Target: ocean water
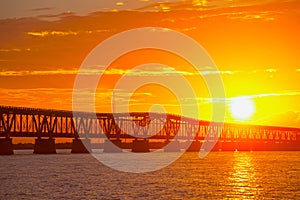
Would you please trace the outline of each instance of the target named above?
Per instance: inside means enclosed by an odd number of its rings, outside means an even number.
[[[18,151],[16,155],[6,156],[0,156],[0,199],[300,199],[300,152],[211,152],[205,159],[200,159],[197,152],[186,153],[170,166],[154,172],[134,174],[116,171],[105,166],[89,154],[71,154],[66,151],[61,151],[55,155],[34,155],[29,151]]]

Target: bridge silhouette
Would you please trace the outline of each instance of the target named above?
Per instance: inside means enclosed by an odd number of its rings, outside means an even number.
[[[182,148],[188,151],[199,151],[203,142],[217,142],[212,150],[232,151],[236,150],[243,151],[292,150],[300,150],[300,128],[294,128],[270,126],[250,125],[226,123],[219,123],[199,120],[172,114],[151,113],[143,112],[121,113],[92,113],[45,109],[29,108],[6,106],[0,106],[0,154],[13,154],[13,150],[12,139],[16,137],[31,138],[35,138],[34,153],[55,153],[55,138],[73,138],[72,149],[72,153],[86,153],[95,148],[102,148],[106,152],[119,152],[123,149],[130,149],[134,152],[148,152],[152,149],[159,149],[164,148],[165,151],[178,151]]]

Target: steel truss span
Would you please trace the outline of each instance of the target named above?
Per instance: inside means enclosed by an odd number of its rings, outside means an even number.
[[[61,138],[105,138],[114,139],[137,138],[160,139],[168,140],[173,138],[185,140],[201,140],[218,137],[220,141],[233,141],[248,140],[283,141],[300,142],[300,128],[294,128],[251,125],[231,124],[225,123],[223,127],[221,123],[203,121],[189,118],[172,114],[148,113],[130,113],[129,115],[124,113],[93,113],[77,112],[58,110],[0,106],[0,136],[5,137],[38,137]]]

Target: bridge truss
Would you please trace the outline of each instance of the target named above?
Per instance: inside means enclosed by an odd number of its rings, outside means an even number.
[[[148,113],[132,113],[128,114],[124,113],[91,113],[56,110],[28,108],[4,106],[0,106],[0,136],[8,138],[11,137],[28,137],[71,138],[107,138],[111,139],[142,138],[169,140],[174,138],[182,140],[209,140],[218,137],[220,141],[241,141],[245,140],[268,141],[291,142],[300,142],[300,128],[295,128],[234,124],[225,123],[223,126],[219,123],[197,120],[172,114]]]

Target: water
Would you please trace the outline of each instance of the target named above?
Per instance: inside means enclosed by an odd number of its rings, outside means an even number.
[[[238,199],[300,199],[300,152],[213,152],[203,159],[198,159],[198,153],[185,153],[181,158],[171,165],[156,172],[140,174],[132,174],[116,171],[105,166],[88,154],[73,154],[63,151],[55,155],[32,155],[30,151],[20,151],[21,155],[0,156],[0,199]]]

